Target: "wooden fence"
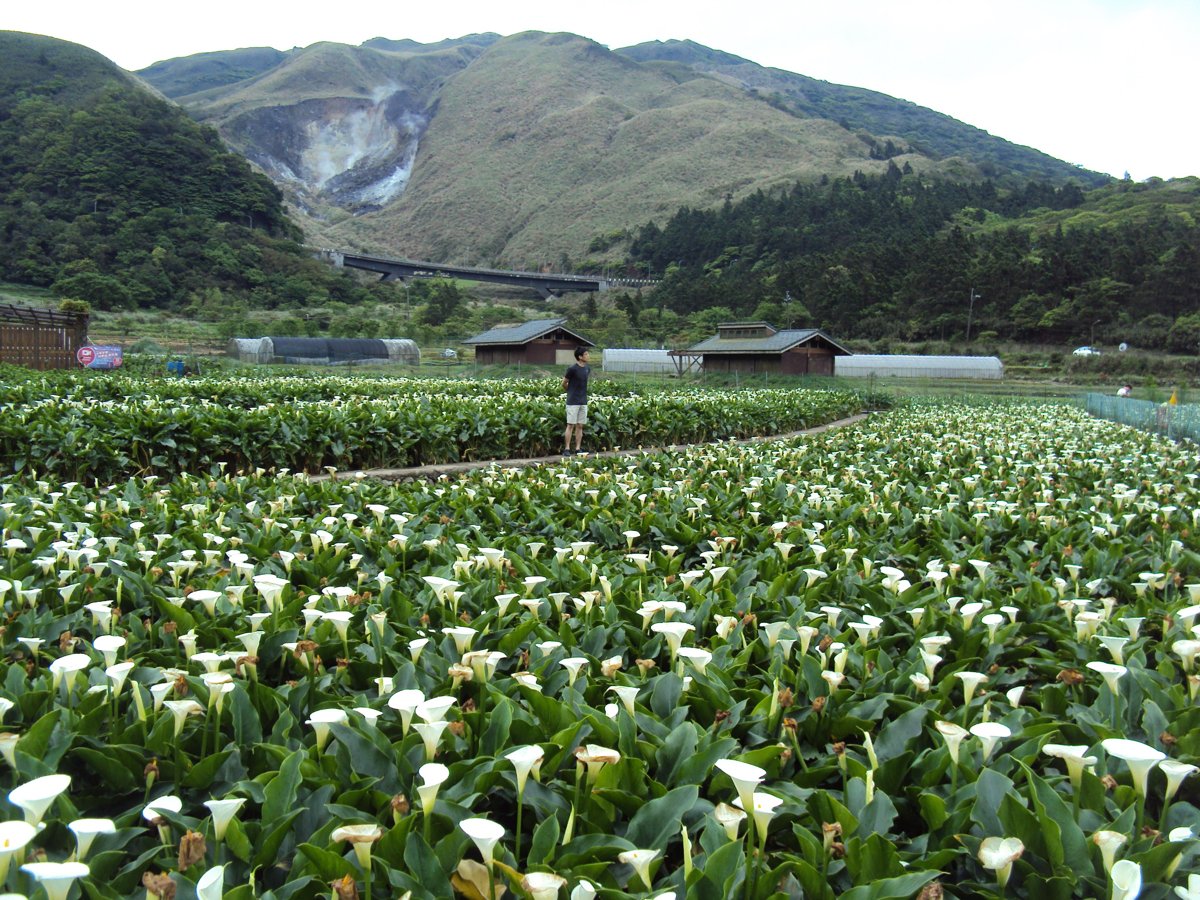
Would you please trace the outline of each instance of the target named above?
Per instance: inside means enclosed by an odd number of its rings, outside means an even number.
[[[87,342],[88,315],[79,313],[65,313],[51,310],[0,304],[0,362],[40,370],[78,367],[76,351]]]

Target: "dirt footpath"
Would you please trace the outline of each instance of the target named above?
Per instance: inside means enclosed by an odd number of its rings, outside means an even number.
[[[320,481],[328,478],[343,479],[364,477],[388,481],[407,481],[420,479],[435,480],[443,476],[451,476],[493,467],[518,468],[561,463],[566,457],[559,455],[551,455],[546,457],[472,461],[403,468],[387,468],[339,472],[310,476],[313,481]],[[810,428],[772,436],[750,438],[737,443],[756,443],[794,438],[799,436],[818,434],[830,429],[848,426],[866,418],[869,413],[861,413],[846,418]],[[648,447],[629,450],[608,451],[592,453],[586,451],[580,455],[582,459],[617,457],[624,457],[682,449],[689,445],[670,445],[662,447]]]

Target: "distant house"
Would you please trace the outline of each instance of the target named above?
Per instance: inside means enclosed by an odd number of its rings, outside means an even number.
[[[474,346],[477,363],[487,365],[500,364],[569,365],[574,362],[573,352],[578,346],[593,347],[594,343],[564,326],[567,319],[558,318],[532,321],[516,326],[497,327],[462,342]]]
[[[779,330],[765,322],[719,324],[717,335],[689,348],[688,353],[701,356],[705,373],[733,372],[746,373],[768,373],[790,375],[834,375],[834,357],[852,355],[850,351],[819,329],[791,329]]]

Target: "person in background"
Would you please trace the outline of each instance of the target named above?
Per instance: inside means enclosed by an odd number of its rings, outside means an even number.
[[[566,426],[564,436],[564,456],[569,456],[580,452],[583,432],[587,419],[587,388],[591,370],[588,365],[589,353],[587,348],[579,347],[573,352],[576,362],[566,370],[562,383],[563,389],[566,393]],[[572,451],[572,436],[574,436],[574,448]]]
[[[1132,388],[1130,384],[1124,384],[1117,392],[1117,396],[1122,397],[1130,397],[1132,394]]]

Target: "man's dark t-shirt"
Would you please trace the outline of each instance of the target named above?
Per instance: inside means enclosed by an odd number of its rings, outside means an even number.
[[[566,406],[587,405],[587,385],[591,370],[589,366],[581,366],[576,364],[569,367],[566,372],[567,389]]]

